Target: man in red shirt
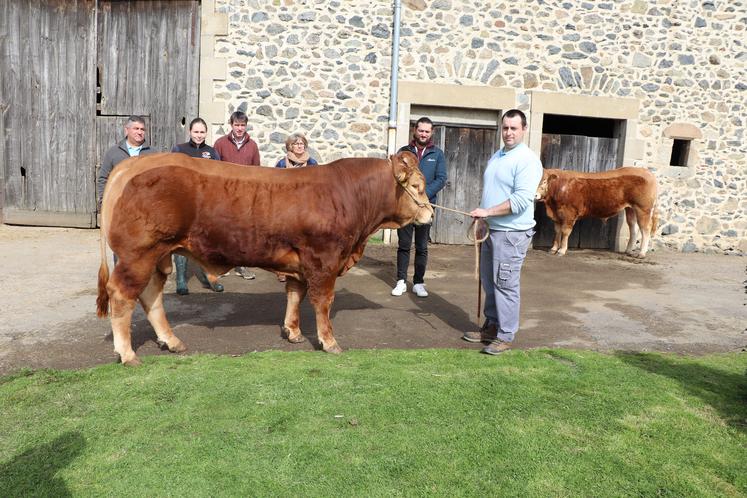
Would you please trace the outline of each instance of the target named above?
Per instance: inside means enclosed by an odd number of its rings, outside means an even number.
[[[230,115],[231,132],[215,141],[214,147],[220,156],[221,160],[243,165],[260,165],[260,155],[258,147],[255,141],[251,139],[246,130],[248,119],[247,115],[241,111],[236,111]]]
[[[241,111],[236,111],[231,114],[229,120],[231,127],[231,132],[224,136],[219,138],[214,144],[214,148],[220,156],[221,160],[238,164],[252,166],[260,166],[260,155],[258,147],[255,141],[251,139],[246,130],[248,119],[247,115]],[[245,279],[250,280],[255,278],[256,274],[246,267],[235,267],[235,273]]]

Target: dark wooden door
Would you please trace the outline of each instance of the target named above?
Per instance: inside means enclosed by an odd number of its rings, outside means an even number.
[[[438,195],[437,204],[453,209],[468,212],[479,206],[481,193],[482,178],[488,160],[498,147],[498,128],[490,128],[442,125],[434,126],[434,141],[445,153],[448,182]],[[431,240],[436,243],[453,244],[467,244],[471,243],[466,235],[472,219],[464,215],[443,210],[436,209],[434,222],[431,232]]]
[[[199,74],[199,2],[195,0],[154,0],[132,1],[91,0],[1,0],[0,5],[0,180],[0,219],[6,223],[35,225],[92,227],[96,224],[96,197],[95,180],[101,157],[107,148],[123,137],[123,126],[130,114],[142,114],[148,126],[148,139],[157,150],[169,150],[174,144],[186,140],[186,124],[197,115]]]
[[[95,208],[94,147],[95,134],[93,119],[95,111],[95,20],[93,0],[5,0],[0,3],[0,137],[0,167],[2,220],[7,223],[76,226],[92,227]]]
[[[591,172],[606,171],[617,167],[618,139],[574,135],[542,134],[541,161],[545,168]],[[614,248],[615,237],[617,229],[617,216],[605,221],[594,219],[585,219],[577,221],[569,238],[568,248]],[[536,228],[537,232],[533,240],[533,247],[552,247],[554,235],[554,225],[546,213],[544,203],[537,203],[535,211]]]
[[[97,135],[103,139],[113,137],[117,140],[99,144],[97,166],[107,148],[123,138],[122,129],[129,115],[135,114],[145,117],[148,141],[155,150],[169,151],[175,144],[187,140],[185,129],[198,112],[200,24],[199,19],[199,2],[193,0],[171,1],[121,1],[99,0],[97,50],[97,73],[99,84],[99,98],[97,118]]]

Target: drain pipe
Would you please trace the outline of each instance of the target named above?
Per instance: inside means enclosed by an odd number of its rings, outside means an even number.
[[[390,104],[388,128],[388,138],[387,140],[388,150],[387,156],[395,154],[396,148],[398,85],[398,76],[401,12],[401,0],[394,0],[394,15],[391,66],[390,97]],[[391,240],[392,232],[390,228],[383,231],[383,242],[386,244],[391,244]]]
[[[398,74],[399,56],[400,34],[401,0],[394,0],[394,18],[392,47],[391,70],[390,93],[390,105],[388,131],[388,154],[393,154],[396,149],[397,110],[398,88]]]

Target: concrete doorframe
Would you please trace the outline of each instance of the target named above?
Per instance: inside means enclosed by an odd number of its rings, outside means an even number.
[[[431,119],[444,120],[455,123],[482,124],[491,120],[491,113],[516,107],[516,92],[510,88],[496,88],[492,87],[429,83],[399,80],[398,84],[397,123],[394,150],[409,142],[409,123],[414,116],[413,109],[431,113]],[[388,229],[384,231],[384,244],[396,243],[396,232]],[[465,116],[464,110],[474,110],[474,116]],[[387,144],[391,151],[391,144]]]
[[[528,137],[528,145],[539,157],[541,150],[542,134],[544,115],[549,114],[611,119],[620,121],[624,124],[620,127],[620,149],[618,153],[618,165],[633,165],[644,158],[644,141],[637,138],[638,120],[640,105],[639,99],[594,96],[572,95],[550,92],[533,91],[528,93],[531,102],[530,109]],[[624,211],[618,215],[617,229],[615,234],[614,251],[619,252],[625,249],[629,236],[629,232],[625,219]]]

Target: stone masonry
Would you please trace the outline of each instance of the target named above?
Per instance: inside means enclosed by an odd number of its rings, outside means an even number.
[[[636,98],[641,107],[634,133],[643,144],[642,158],[634,165],[651,168],[659,179],[660,224],[654,242],[679,250],[747,254],[747,144],[745,137],[747,95],[746,2],[719,0],[496,1],[460,0],[402,0],[399,81],[510,88],[516,92],[516,106],[531,112],[532,92],[545,91],[574,95]],[[393,25],[393,1],[375,0],[213,0],[203,12],[203,27],[213,14],[227,18],[227,31],[216,36],[201,60],[223,59],[226,73],[212,79],[212,99],[201,96],[201,114],[244,110],[250,116],[250,134],[259,143],[263,165],[272,166],[284,153],[284,141],[289,132],[304,131],[322,162],[346,156],[386,155]],[[686,166],[668,166],[674,139],[688,139],[691,152]],[[221,136],[229,128],[213,118],[213,137]]]

